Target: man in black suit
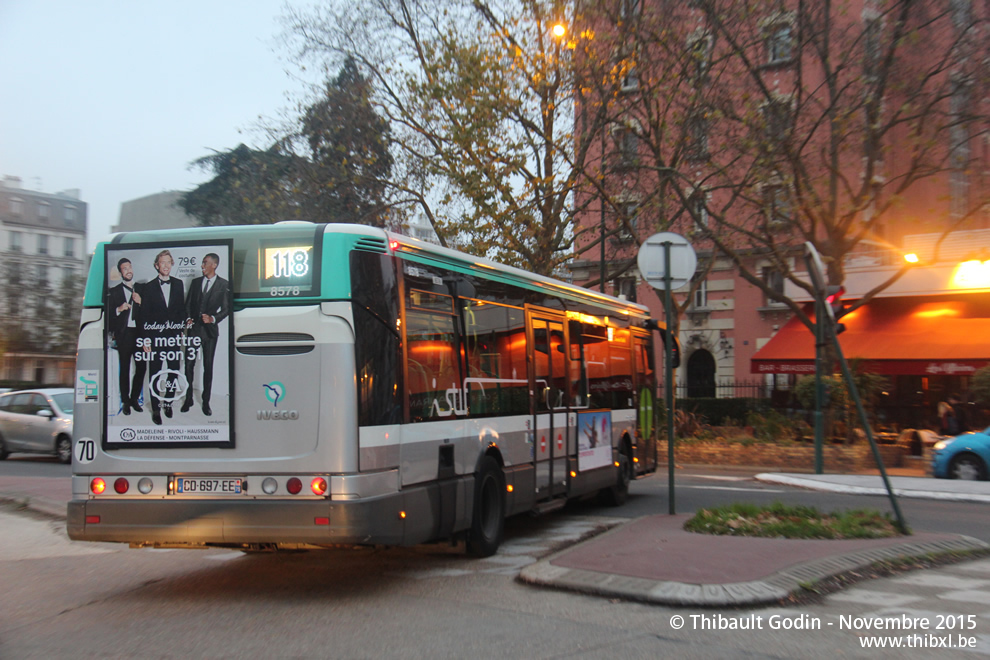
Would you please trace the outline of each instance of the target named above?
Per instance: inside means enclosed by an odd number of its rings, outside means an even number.
[[[155,268],[159,276],[144,284],[141,289],[142,303],[141,322],[146,354],[150,354],[149,385],[153,422],[158,425],[162,424],[159,409],[163,409],[166,417],[172,417],[172,398],[176,392],[179,361],[178,357],[184,349],[180,341],[185,319],[184,288],[181,280],[169,277],[174,261],[168,250],[164,250],[155,257]],[[169,372],[163,377],[158,375],[165,369]],[[173,336],[177,341],[168,342]],[[163,359],[167,354],[170,359]]]
[[[129,415],[132,407],[138,412],[142,412],[139,400],[146,369],[146,362],[138,360],[135,364],[133,383],[130,377],[132,359],[138,348],[137,343],[140,325],[141,296],[134,286],[132,265],[129,259],[121,258],[117,264],[117,269],[121,276],[121,283],[108,290],[108,310],[110,334],[119,356],[119,389],[121,400],[121,410],[124,415]]]
[[[220,259],[216,253],[209,253],[201,260],[202,277],[192,280],[186,303],[188,336],[199,337],[203,364],[202,410],[206,416],[212,415],[210,400],[212,391],[213,365],[219,334],[218,324],[230,314],[230,295],[229,282],[216,274]],[[185,373],[189,385],[181,411],[186,412],[193,406],[193,386],[196,357],[189,359],[189,351],[186,352]]]

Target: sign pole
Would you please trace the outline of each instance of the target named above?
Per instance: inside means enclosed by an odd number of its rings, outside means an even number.
[[[674,338],[671,321],[672,315],[671,268],[667,268],[664,275],[664,312],[668,339],[665,343],[665,394],[668,447],[668,490],[669,514],[674,516],[676,512],[675,499],[674,426],[674,395],[675,385],[673,381],[673,348]],[[663,242],[665,264],[670,264],[671,252],[671,241]]]
[[[815,411],[813,415],[814,423],[814,469],[816,474],[823,474],[824,470],[823,459],[824,428],[825,389],[823,380],[825,335],[824,324],[825,313],[822,308],[822,304],[816,297],[815,352]]]
[[[668,498],[670,515],[675,515],[674,411],[676,386],[674,379],[674,353],[676,322],[672,299],[672,291],[688,284],[695,275],[697,264],[697,256],[689,241],[683,236],[670,232],[660,232],[649,237],[642,245],[637,255],[637,264],[643,279],[657,290],[662,288],[664,292],[664,314],[666,327],[664,337],[665,377],[666,431],[668,442]]]

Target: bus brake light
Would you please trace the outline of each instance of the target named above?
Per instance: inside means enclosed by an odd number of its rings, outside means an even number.
[[[125,478],[121,477],[116,479],[114,483],[114,489],[116,493],[121,494],[125,494],[129,489],[129,481]]]
[[[288,481],[286,485],[287,489],[290,494],[295,495],[300,493],[302,488],[302,484],[301,480],[295,477],[291,477]]]
[[[327,490],[327,483],[325,479],[321,477],[317,477],[312,480],[311,485],[311,489],[314,494],[319,495],[324,495]]]
[[[91,491],[95,494],[101,494],[105,491],[106,487],[105,481],[101,478],[94,478],[91,483]]]

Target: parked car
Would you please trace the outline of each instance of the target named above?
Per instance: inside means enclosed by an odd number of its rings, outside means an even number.
[[[0,460],[6,459],[10,453],[18,452],[37,453],[54,455],[63,463],[71,463],[72,453],[73,413],[74,390],[67,388],[49,388],[11,392],[0,395]]]
[[[939,441],[933,447],[933,473],[935,477],[942,478],[974,480],[987,480],[990,472],[990,426],[982,431],[966,433]]]

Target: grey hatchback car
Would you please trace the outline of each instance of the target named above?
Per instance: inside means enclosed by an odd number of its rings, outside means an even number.
[[[10,453],[19,452],[48,454],[56,456],[61,463],[70,463],[72,458],[73,409],[74,391],[68,388],[47,388],[43,389],[10,392],[0,395],[0,460],[6,459]]]

